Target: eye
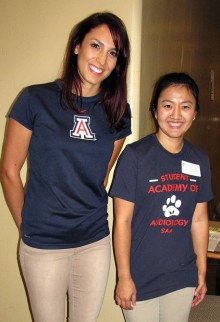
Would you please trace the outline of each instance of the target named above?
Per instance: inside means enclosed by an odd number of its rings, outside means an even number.
[[[115,50],[111,50],[109,53],[109,55],[115,58],[119,57],[118,56],[118,52]]]
[[[191,108],[192,107],[188,105],[184,105],[183,104],[182,109],[186,110]]]
[[[167,109],[171,109],[173,107],[169,104],[165,104],[167,105],[162,106]]]
[[[96,48],[94,49],[99,49],[100,47],[101,46],[97,43],[91,43],[91,47]]]

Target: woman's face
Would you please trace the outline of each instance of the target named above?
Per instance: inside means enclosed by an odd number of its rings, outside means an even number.
[[[195,117],[196,113],[196,101],[190,90],[186,86],[182,85],[172,85],[162,91],[160,96],[158,100],[157,109],[155,116],[157,118],[159,127],[158,138],[165,139],[178,139],[182,140],[185,134],[190,127]]]
[[[76,46],[74,53],[78,55],[77,63],[80,76],[82,80],[82,92],[83,96],[91,96],[96,95],[99,91],[101,82],[107,78],[115,68],[117,61],[117,52],[109,29],[107,25],[101,25],[91,30],[86,34],[82,43]]]

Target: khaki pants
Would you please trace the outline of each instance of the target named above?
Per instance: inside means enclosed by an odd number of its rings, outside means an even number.
[[[189,315],[195,291],[195,288],[189,287],[173,292],[167,294],[150,300],[142,301],[137,302],[133,309],[134,310],[123,310],[124,315],[127,322],[187,322]]]
[[[65,316],[65,305],[66,295],[68,291],[68,322],[96,322],[100,311],[104,296],[107,282],[110,264],[110,240],[109,236],[99,241],[85,246],[76,248],[55,250],[49,250],[33,248],[26,245],[21,241],[19,254],[22,271],[25,282],[27,288],[34,320],[34,322],[64,322]]]

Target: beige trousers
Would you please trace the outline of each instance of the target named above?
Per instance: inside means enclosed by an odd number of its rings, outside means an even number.
[[[22,271],[30,300],[31,310],[34,318],[34,322],[62,322],[66,321],[73,322],[97,322],[104,296],[109,272],[110,262],[110,240],[109,236],[99,241],[85,246],[76,248],[55,250],[48,250],[33,248],[26,245],[21,241],[19,254]],[[68,294],[68,320],[65,319],[65,305],[67,292]]]
[[[127,322],[188,322],[188,319],[194,295],[195,291],[195,288],[189,287],[173,292],[167,294],[150,300],[142,301],[137,302],[133,309],[134,310],[123,310],[124,315]]]

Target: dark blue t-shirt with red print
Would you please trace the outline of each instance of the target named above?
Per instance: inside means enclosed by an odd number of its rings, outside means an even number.
[[[107,120],[105,108],[100,102],[100,95],[89,97],[84,97],[76,103],[85,113],[76,113],[66,108],[61,102],[61,95],[62,85],[60,80],[46,84],[36,85],[25,88],[19,96],[10,112],[9,117],[14,119],[32,132],[29,150],[29,172],[25,195],[25,201],[22,213],[22,238],[25,243],[33,247],[47,249],[54,249],[78,247],[89,244],[107,236],[109,232],[107,216],[107,195],[104,185],[108,164],[112,154],[115,140],[125,137],[131,133],[130,114],[129,105],[124,129],[116,134]]]
[[[131,273],[137,289],[137,301],[151,299],[185,287],[196,287],[198,282],[198,276],[196,264],[196,256],[193,250],[191,234],[191,226],[193,214],[197,203],[205,202],[213,198],[209,160],[205,153],[185,140],[181,152],[173,154],[164,149],[154,133],[140,140],[127,146],[119,158],[110,192],[110,196],[126,200],[135,203],[134,213],[132,223],[131,268]]]

